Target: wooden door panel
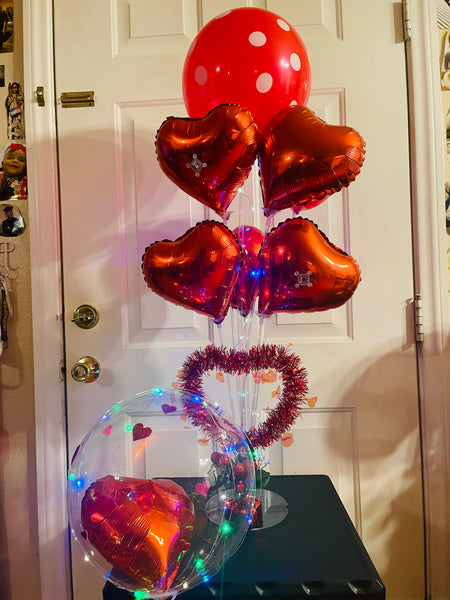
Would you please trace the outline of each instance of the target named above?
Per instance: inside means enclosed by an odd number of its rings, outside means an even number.
[[[307,342],[312,341],[319,342],[344,341],[352,339],[354,326],[353,322],[352,299],[343,306],[333,310],[307,313],[280,313],[273,315],[266,325],[266,333],[269,338],[278,342]],[[323,233],[338,247],[350,254],[350,229],[348,203],[351,189],[346,188],[332,196],[316,207],[301,211],[298,216],[309,219],[314,222]],[[344,88],[325,90],[313,90],[308,106],[320,118],[333,125],[345,125],[345,97]],[[290,211],[284,209],[276,219],[276,224],[291,216]]]
[[[357,421],[355,408],[305,408],[302,416],[282,441],[275,444],[267,451],[267,456],[270,461],[269,470],[273,475],[280,474],[288,475],[325,473],[330,477],[356,528],[361,533],[361,516],[359,467],[357,447]]]
[[[182,53],[186,53],[189,46],[197,32],[198,20],[196,0],[110,0],[111,28],[112,56],[122,58],[160,55],[159,56]]]
[[[126,347],[145,348],[172,344],[190,346],[194,344],[203,345],[212,342],[208,320],[200,315],[171,303],[150,291],[143,277],[140,267],[145,249],[154,242],[166,239],[174,240],[205,217],[204,206],[177,188],[161,171],[155,154],[155,141],[157,130],[168,114],[178,115],[184,110],[180,103],[159,103],[155,101],[116,105],[115,113],[118,199],[121,244],[124,252],[121,264],[123,286],[122,290],[124,343]]]
[[[300,29],[305,28],[311,29],[316,36],[324,36],[342,39],[342,0],[324,0],[320,2],[313,0],[267,0],[265,8],[279,14],[283,15],[285,19],[295,27]]]

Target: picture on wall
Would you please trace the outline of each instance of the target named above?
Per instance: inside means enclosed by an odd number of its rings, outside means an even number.
[[[4,237],[16,237],[22,234],[25,227],[23,218],[19,208],[15,205],[3,204],[0,207],[0,216],[1,220],[0,235]]]
[[[8,5],[0,5],[0,52],[13,52],[14,48],[14,36],[13,13],[13,8],[12,3],[8,3]]]
[[[15,81],[8,84],[8,93],[5,104],[7,111],[7,136],[9,140],[25,140],[25,134],[23,112],[24,98],[21,86],[19,82]]]
[[[26,146],[22,143],[13,142],[5,147],[0,155],[1,166],[0,173],[0,200],[17,199],[21,200],[27,198],[27,176],[26,153]]]

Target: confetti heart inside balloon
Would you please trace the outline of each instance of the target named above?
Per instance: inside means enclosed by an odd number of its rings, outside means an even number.
[[[142,480],[124,477],[117,478],[109,475],[94,482],[86,492],[81,505],[81,515],[84,534],[95,549],[114,567],[146,589],[158,591],[167,590],[171,585],[179,568],[181,558],[190,547],[193,527],[195,518],[193,504],[182,488],[170,480]]]
[[[162,411],[166,414],[169,414],[176,411],[177,409],[177,407],[173,405],[170,405],[165,403],[161,405],[161,407]]]
[[[230,230],[224,224],[213,221],[203,221],[188,231],[181,237],[174,241],[167,240],[156,242],[147,248],[143,257],[142,268],[146,282],[153,291],[169,301],[213,318],[216,323],[222,322],[226,315],[242,258],[240,246]]]
[[[141,423],[137,423],[133,428],[133,441],[138,441],[136,440],[144,439],[150,436],[152,432],[152,428],[150,427],[146,427]]]
[[[210,487],[210,483],[209,482],[205,480],[205,481],[201,483],[197,483],[195,487],[196,491],[203,496],[206,496]]]
[[[359,173],[365,158],[365,143],[362,137],[351,127],[329,125],[304,106],[290,106],[281,111],[269,124],[263,133],[263,141],[259,158],[261,182],[263,190],[265,214],[267,216],[278,210],[292,207],[296,212],[303,208],[312,208],[330,195],[349,185]]]
[[[292,433],[290,432],[288,432],[284,434],[282,438],[282,444],[284,447],[288,447],[292,445],[294,442],[294,438]]]
[[[352,257],[333,245],[314,223],[305,219],[297,218],[285,221],[267,235],[263,244],[260,255],[261,270],[258,312],[263,315],[269,315],[275,312],[315,312],[339,307],[351,298],[360,280],[360,270],[358,264]]]
[[[239,105],[221,105],[212,110],[204,118],[196,119],[169,117],[161,126],[157,134],[156,147],[159,163],[164,173],[181,189],[215,211],[220,215],[224,213],[247,177],[256,158],[259,138],[257,129],[249,112],[241,109]]]

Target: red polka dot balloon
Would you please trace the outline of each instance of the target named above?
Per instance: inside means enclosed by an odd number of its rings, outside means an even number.
[[[310,65],[305,46],[297,32],[281,17],[267,10],[256,8],[237,8],[222,14],[210,21],[198,34],[191,45],[185,60],[183,75],[183,97],[189,116],[193,118],[202,118],[215,107],[221,104],[234,103],[249,111],[261,132],[272,116],[289,105],[306,105],[310,90]]]

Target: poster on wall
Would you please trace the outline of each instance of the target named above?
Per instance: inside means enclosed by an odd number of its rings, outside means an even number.
[[[6,7],[0,6],[0,52],[13,52],[14,48],[14,30],[13,13],[13,9],[12,5]]]

